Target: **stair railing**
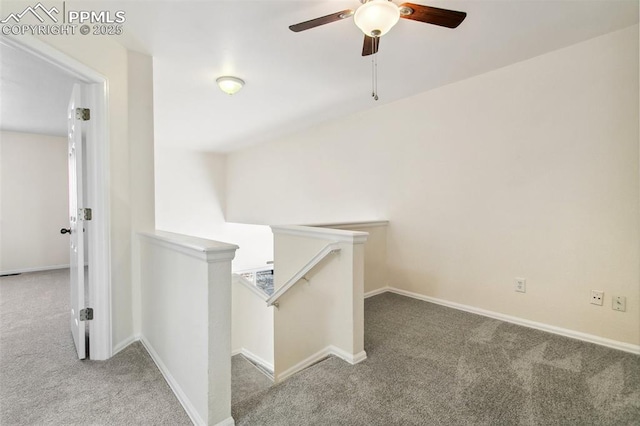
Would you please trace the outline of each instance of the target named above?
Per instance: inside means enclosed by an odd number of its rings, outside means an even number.
[[[258,297],[266,301],[269,297],[267,293],[264,292],[260,289],[253,283],[246,278],[241,275],[237,273],[233,273],[232,276],[235,283],[245,286],[247,288]]]
[[[341,249],[338,242],[333,242],[328,244],[324,247],[315,255],[297,272],[282,286],[275,291],[266,301],[268,306],[274,306],[278,309],[279,305],[278,300],[291,288],[298,282],[303,279],[306,280],[305,275],[326,257],[331,254],[339,253]]]

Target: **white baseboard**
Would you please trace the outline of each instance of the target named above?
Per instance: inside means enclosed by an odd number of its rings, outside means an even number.
[[[235,426],[235,422],[233,418],[232,417],[228,417],[228,418],[216,424],[215,426]]]
[[[195,426],[206,426],[206,422],[202,419],[191,402],[177,382],[166,367],[157,353],[149,342],[148,342],[142,334],[139,339],[148,352],[167,382]],[[233,418],[229,418],[218,424],[221,425],[234,425]]]
[[[367,354],[364,350],[356,354],[351,354],[341,349],[334,346],[330,346],[329,349],[332,354],[340,358],[353,365],[363,361],[367,358]]]
[[[366,352],[362,351],[357,354],[352,355],[347,352],[332,345],[326,347],[303,360],[281,373],[276,377],[274,373],[274,382],[278,383],[284,380],[298,372],[306,368],[331,355],[338,357],[351,364],[356,364],[366,359]]]
[[[255,363],[260,365],[267,370],[273,372],[274,368],[273,363],[267,361],[244,348],[239,348],[241,349],[234,350],[231,355],[234,356],[240,354]]]
[[[136,335],[133,335],[115,345],[112,350],[112,357],[123,350],[124,349],[131,344],[139,340],[140,340],[140,336]]]
[[[63,264],[59,265],[44,266],[25,268],[11,269],[13,270],[0,271],[0,275],[7,275],[34,272],[46,271],[50,270],[65,269],[69,268],[71,266],[68,264]]]
[[[392,287],[388,287],[386,291],[452,308],[519,325],[540,330],[551,333],[604,346],[623,351],[635,354],[640,354],[640,346],[605,338],[598,336],[546,324],[521,318],[495,312],[471,306],[448,301]]]
[[[391,287],[387,286],[380,288],[364,293],[364,297],[365,299],[370,297],[390,291]]]
[[[327,357],[332,354],[330,348],[331,347],[326,347],[303,360],[276,376],[274,373],[274,382],[277,383],[282,381],[286,379],[296,373],[306,368]]]

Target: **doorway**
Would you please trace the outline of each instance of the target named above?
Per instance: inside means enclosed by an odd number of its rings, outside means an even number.
[[[86,165],[86,172],[83,177],[86,206],[90,206],[92,213],[89,232],[92,237],[87,240],[88,280],[86,306],[93,309],[93,320],[87,321],[91,343],[89,347],[89,358],[96,360],[105,360],[112,356],[111,317],[111,304],[109,203],[108,180],[109,160],[107,116],[107,85],[104,77],[87,67],[37,39],[26,37],[1,37],[0,42],[4,45],[40,59],[72,77],[75,82],[81,85],[83,108],[90,109],[91,119],[82,125],[87,137],[85,154],[83,159]],[[3,102],[9,101],[3,95]]]

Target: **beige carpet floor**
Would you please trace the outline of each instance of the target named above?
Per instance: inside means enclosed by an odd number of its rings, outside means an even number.
[[[354,367],[336,358],[327,359],[277,385],[261,390],[232,406],[236,425],[557,425],[640,425],[640,356],[635,355],[392,294],[386,293],[367,299],[365,303],[365,349],[369,358]]]
[[[234,357],[232,364],[232,411],[238,425],[640,425],[640,356],[634,355],[391,294],[378,295],[365,301],[365,347],[369,359],[355,366],[331,357],[273,387],[265,375],[241,357]],[[77,361],[68,326],[68,271],[63,270],[0,278],[0,425],[188,425],[189,419],[144,348],[137,342],[105,362]]]
[[[1,426],[18,425],[191,425],[189,419],[141,343],[134,343],[107,361],[78,361],[69,327],[69,270],[56,270],[0,278],[0,422]]]

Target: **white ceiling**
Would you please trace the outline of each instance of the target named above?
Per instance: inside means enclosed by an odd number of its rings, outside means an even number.
[[[33,133],[60,136],[65,136],[67,131],[67,107],[74,82],[74,78],[47,62],[23,51],[0,42],[0,130]]]
[[[281,136],[346,114],[361,113],[387,103],[517,62],[638,23],[638,0],[469,0],[412,0],[417,3],[468,12],[467,19],[455,30],[403,19],[381,41],[378,63],[380,101],[371,99],[371,59],[361,57],[363,37],[351,18],[299,33],[290,32],[289,25],[346,9],[359,7],[359,0],[312,1],[228,0],[223,1],[106,1],[85,3],[92,9],[122,10],[126,12],[125,34],[117,39],[125,46],[154,56],[154,99],[156,144],[206,151],[230,151]],[[245,89],[233,96],[224,95],[216,86],[215,78],[230,74],[246,80]]]

